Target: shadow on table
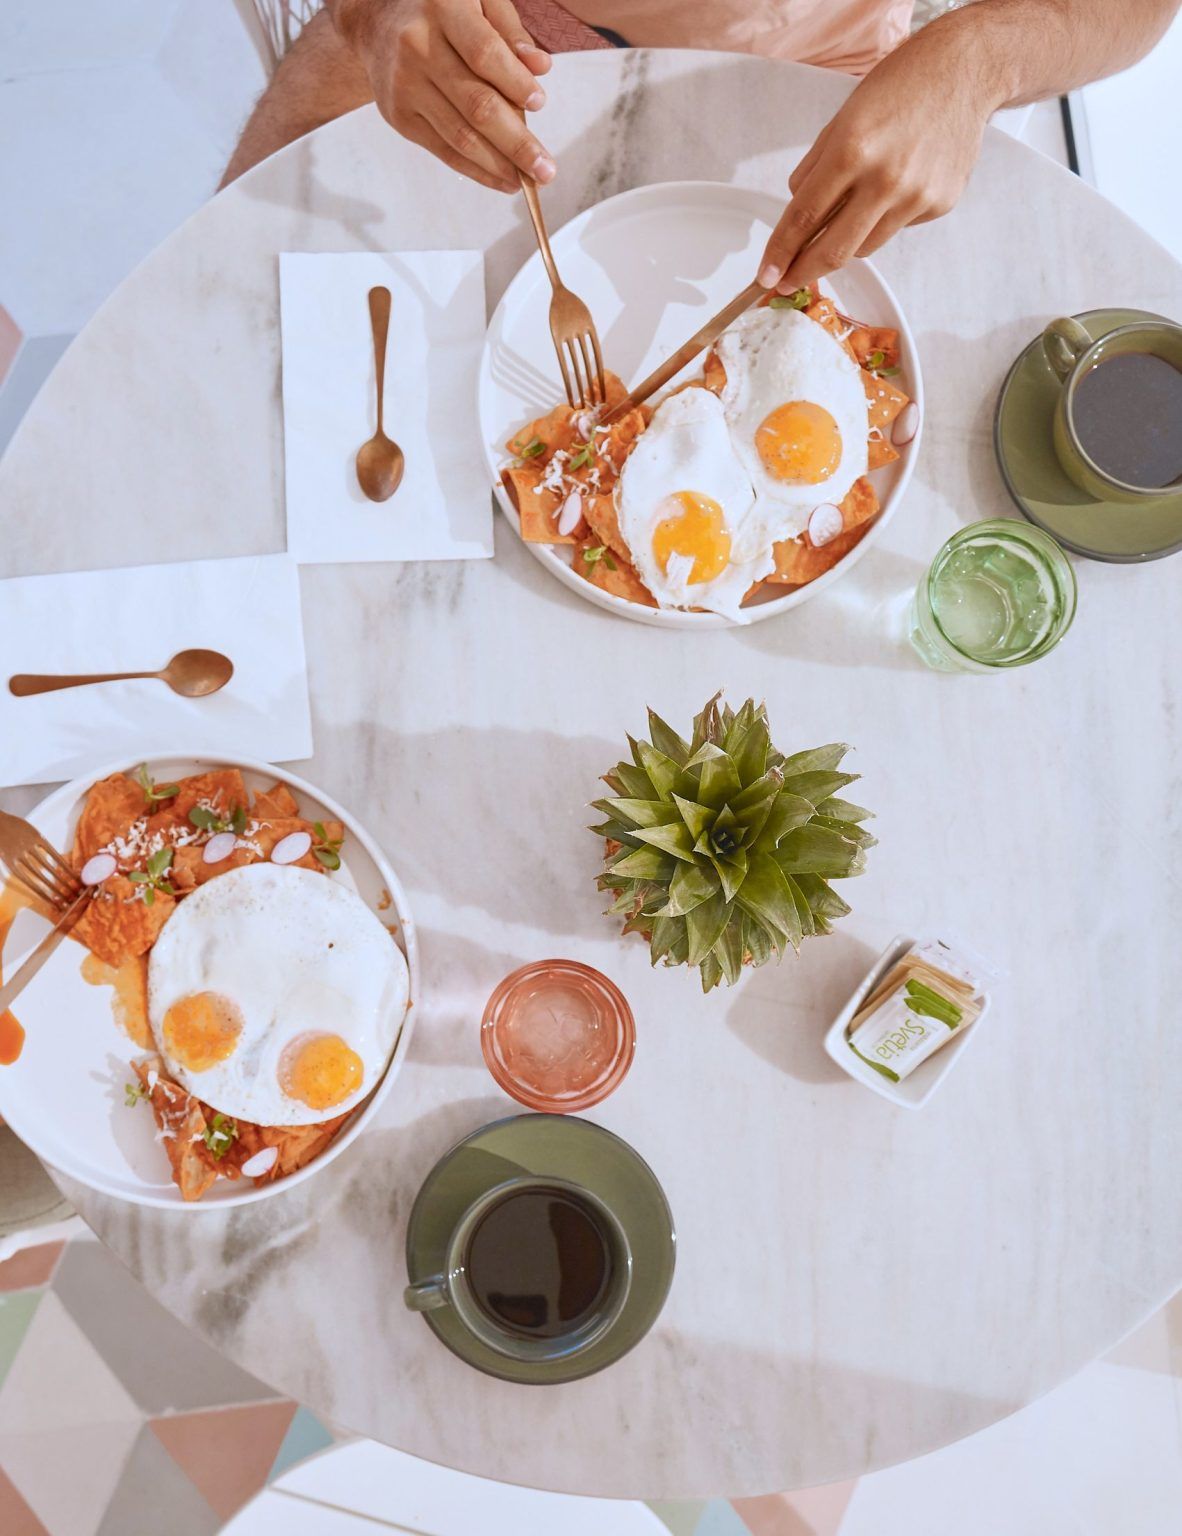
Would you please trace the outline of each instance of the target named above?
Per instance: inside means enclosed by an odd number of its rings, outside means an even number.
[[[418,733],[397,733],[373,721],[334,724],[334,750],[350,761],[372,765],[372,793],[359,792],[356,803],[385,810],[375,826],[406,884],[456,908],[477,906],[499,920],[564,935],[602,936],[602,895],[594,888],[600,853],[587,827],[600,818],[588,803],[607,790],[598,777],[620,759],[622,743],[585,735],[564,736],[554,731],[459,725]],[[480,829],[481,857],[471,858],[472,828]]]
[[[824,1051],[824,1035],[872,963],[877,951],[864,941],[839,928],[832,935],[804,940],[799,956],[787,955],[778,967],[774,962],[746,976],[734,995],[726,1015],[726,1027],[754,1053],[771,1066],[800,1082],[815,1084],[846,1084],[851,1080]]]

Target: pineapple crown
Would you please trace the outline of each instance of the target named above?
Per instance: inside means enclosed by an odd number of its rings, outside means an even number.
[[[837,743],[785,756],[772,747],[765,707],[748,700],[736,713],[714,696],[695,720],[688,744],[650,709],[650,741],[629,739],[632,757],[602,777],[614,794],[593,804],[607,819],[590,830],[607,840],[607,864],[597,883],[616,897],[609,911],[625,915],[624,932],[639,932],[649,939],[653,963],[698,965],[705,992],[724,978],[733,985],[745,962],[760,965],[811,935],[830,932],[832,920],[851,910],[827,881],[863,872],[866,849],[876,841],[859,824],[873,813],[835,796],[859,776],[838,771],[848,747]]]

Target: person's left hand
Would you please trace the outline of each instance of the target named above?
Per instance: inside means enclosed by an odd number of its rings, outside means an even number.
[[[869,256],[905,226],[932,220],[951,210],[963,191],[978,155],[985,123],[996,104],[964,68],[954,69],[944,47],[921,47],[923,33],[887,57],[860,83],[790,176],[791,200],[768,242],[759,273],[759,282],[786,294],[836,269],[855,256]]]

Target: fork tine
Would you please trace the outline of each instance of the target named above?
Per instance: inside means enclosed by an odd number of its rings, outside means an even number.
[[[555,339],[555,346],[562,375],[565,391],[569,406],[574,407],[576,402],[570,376],[567,365],[563,343]]]
[[[592,406],[598,402],[599,398],[597,393],[595,375],[592,365],[591,355],[588,343],[589,338],[587,333],[581,333],[578,339],[587,385],[587,395],[586,406]]]
[[[46,849],[38,843],[24,852],[24,862],[32,867],[51,889],[58,891],[64,899],[69,899],[81,886],[81,882],[72,870],[67,865],[64,877],[47,856]]]
[[[573,340],[569,339],[565,343],[576,384],[577,405],[586,409],[590,403],[586,385],[580,367],[580,360]]]
[[[596,377],[600,401],[606,404],[606,384],[605,373],[597,330],[593,326],[589,333],[595,361]]]
[[[55,909],[62,904],[61,899],[53,890],[43,883],[40,876],[34,873],[25,861],[21,860],[11,867],[12,878],[29,892],[38,900]]]
[[[37,846],[39,851],[47,856],[52,866],[56,868],[64,879],[74,885],[81,885],[77,872],[57,851],[48,841],[40,841]]]

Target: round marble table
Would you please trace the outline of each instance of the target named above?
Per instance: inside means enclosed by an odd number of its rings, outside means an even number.
[[[457,1468],[556,1489],[622,1496],[742,1495],[835,1479],[912,1456],[986,1425],[1061,1381],[1143,1318],[1182,1281],[1182,1111],[1174,1033],[1182,954],[1173,937],[1182,864],[1176,659],[1182,646],[1177,564],[1078,567],[1082,598],[1073,634],[1049,660],[1005,679],[930,674],[891,633],[900,606],[934,548],[961,522],[1010,512],[991,453],[991,410],[1008,362],[1048,316],[1116,302],[1182,313],[1182,269],[1124,217],[1054,164],[991,130],[969,192],[953,216],[902,236],[880,258],[916,329],[930,404],[923,450],[904,506],[876,548],[831,592],[781,619],[734,632],[664,633],[611,618],[555,584],[500,522],[493,563],[307,567],[302,582],[317,752],[300,770],[363,814],[401,868],[423,931],[425,992],[412,1052],[379,1125],[320,1177],[261,1206],[228,1213],[156,1213],[68,1189],[87,1220],[166,1306],[247,1368],[351,1429]],[[0,467],[5,574],[279,550],[284,542],[276,252],[485,245],[490,306],[533,246],[522,206],[456,180],[364,110],[298,143],[205,207],[130,278],[67,353]],[[631,1078],[593,1117],[628,1138],[658,1171],[679,1223],[679,1268],[663,1318],[636,1352],[599,1377],[547,1392],[484,1379],[454,1359],[401,1303],[403,1229],[415,1191],[437,1156],[463,1133],[512,1109],[483,1070],[476,1031],[482,1001],[508,968],[552,952],[604,966],[636,1004],[640,1045]],[[784,746],[851,740],[880,840],[838,934],[703,1000],[694,975],[650,971],[642,944],[620,942],[601,913],[585,805],[648,701],[681,722],[720,684],[733,700],[764,696]],[[849,87],[840,77],[743,57],[612,52],[558,61],[543,125],[562,172],[545,199],[553,222],[636,183],[694,177],[775,189]],[[873,956],[897,930],[958,929],[1006,972],[986,1034],[923,1112],[903,1113],[837,1072],[821,1049],[822,1032]]]

